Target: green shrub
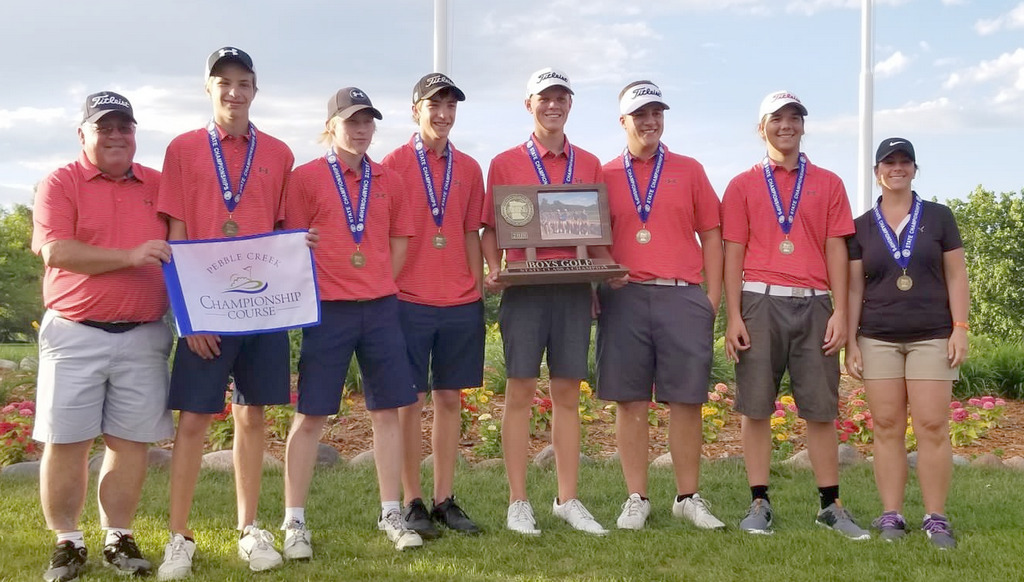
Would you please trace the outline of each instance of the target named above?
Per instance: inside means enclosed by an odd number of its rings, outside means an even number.
[[[971,335],[970,340],[970,350],[969,359],[960,367],[960,379],[954,383],[954,394],[960,398],[990,394],[1016,399],[1024,399],[1024,345],[1018,341],[998,343],[993,338],[982,335]]]

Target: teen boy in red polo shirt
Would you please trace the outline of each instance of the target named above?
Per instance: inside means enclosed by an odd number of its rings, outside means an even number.
[[[576,529],[601,536],[607,533],[577,498],[580,434],[578,410],[579,382],[588,375],[587,356],[591,323],[591,289],[588,283],[516,286],[504,290],[499,316],[507,370],[506,399],[502,428],[502,445],[510,489],[507,528],[526,535],[538,535],[533,510],[527,498],[526,483],[530,407],[537,388],[541,359],[546,350],[551,379],[552,417],[552,439],[555,452],[558,492],[552,510]],[[569,143],[563,130],[572,105],[572,92],[568,77],[560,71],[548,68],[533,72],[527,84],[526,110],[534,117],[534,131],[527,141],[496,156],[490,164],[482,220],[485,226],[481,243],[489,271],[484,284],[494,293],[505,287],[496,280],[502,264],[494,227],[493,187],[497,185],[596,183],[602,181],[600,162],[595,156]],[[537,259],[576,258],[575,248],[537,248]],[[512,248],[505,253],[508,260],[525,260],[525,250]]]
[[[602,168],[608,191],[613,241],[611,252],[615,262],[629,266],[628,285],[601,286],[597,341],[598,393],[601,398],[616,401],[616,441],[629,494],[616,525],[622,529],[642,529],[652,506],[647,497],[648,441],[648,405],[652,399],[668,403],[671,419],[668,433],[678,491],[671,512],[703,529],[720,529],[726,526],[712,514],[707,502],[697,493],[702,440],[701,405],[705,402],[712,360],[714,319],[721,296],[723,253],[719,219],[719,201],[702,167],[695,159],[669,152],[660,141],[664,128],[664,111],[668,109],[659,88],[648,80],[628,84],[619,94],[620,122],[626,133],[626,150]],[[706,280],[706,291],[699,285]]]
[[[406,199],[400,176],[371,161],[366,155],[381,115],[364,92],[352,86],[339,91],[329,100],[326,129],[321,138],[331,146],[326,155],[295,168],[288,188],[288,228],[317,228],[322,232],[323,242],[315,252],[322,318],[319,326],[304,328],[300,360],[297,411],[288,437],[285,473],[285,556],[294,559],[310,558],[313,552],[304,510],[316,461],[317,447],[327,415],[337,414],[352,353],[356,353],[373,428],[373,446],[381,503],[378,525],[399,550],[423,545],[419,534],[403,525],[400,504],[402,442],[398,408],[417,401],[401,329],[395,277],[405,261],[408,237],[413,234],[412,215],[402,210]]]
[[[763,161],[734,178],[727,187],[722,204],[722,226],[725,243],[725,285],[728,319],[726,355],[736,363],[737,409],[742,415],[743,452],[753,501],[739,528],[750,533],[772,533],[772,510],[767,493],[771,452],[770,421],[781,378],[789,370],[792,390],[800,415],[807,423],[807,444],[819,492],[820,508],[816,521],[854,539],[866,539],[870,534],[858,526],[839,500],[837,438],[833,423],[838,411],[838,353],[846,340],[846,319],[848,259],[845,237],[854,232],[849,202],[842,182],[835,174],[810,163],[800,149],[807,110],[795,95],[781,90],[765,97],[760,106],[758,130],[768,149]]]
[[[415,231],[409,242],[407,259],[397,279],[401,320],[411,367],[418,392],[418,402],[399,410],[403,433],[404,461],[402,471],[405,525],[427,539],[440,535],[432,521],[464,533],[479,533],[479,529],[455,502],[453,484],[461,424],[460,389],[481,386],[484,348],[484,313],[481,292],[483,270],[479,234],[484,189],[481,169],[475,160],[454,148],[448,137],[456,118],[457,103],[466,97],[448,76],[433,72],[421,78],[414,87],[412,113],[420,131],[384,159],[382,165],[400,174],[406,187],[406,211],[413,219]],[[422,408],[429,388],[434,409],[432,448],[434,465],[432,510],[429,514],[421,497],[420,476],[422,432]]]
[[[289,346],[286,331],[242,336],[190,335],[178,342],[172,373],[169,408],[181,410],[171,464],[170,537],[158,575],[163,581],[189,576],[195,545],[187,523],[200,467],[203,447],[212,416],[224,409],[224,392],[230,377],[234,377],[233,414],[235,425],[234,457],[239,537],[238,554],[256,572],[281,565],[281,555],[273,548],[273,535],[255,524],[265,446],[264,405],[288,404],[290,379]],[[175,138],[167,148],[160,191],[159,211],[170,219],[170,240],[210,239],[271,232],[284,220],[283,191],[295,158],[284,143],[258,130],[249,122],[249,109],[257,90],[253,63],[248,54],[231,46],[214,51],[208,58],[206,89],[213,104],[213,118],[206,128],[194,130]]]
[[[171,342],[170,330],[160,321],[168,305],[160,265],[170,259],[166,221],[156,213],[160,173],[134,162],[136,122],[131,105],[125,97],[110,91],[87,96],[78,135],[83,148],[77,160],[53,172],[40,184],[34,203],[32,249],[44,259],[43,298],[47,309],[39,332],[40,357],[33,438],[46,443],[40,469],[40,499],[47,526],[56,532],[57,542],[44,580],[74,581],[86,565],[87,550],[79,523],[88,487],[87,459],[95,438],[102,434],[106,452],[98,480],[98,498],[101,525],[105,533],[104,564],[125,575],[147,575],[152,565],[143,558],[130,529],[146,474],[148,443],[166,438],[174,432],[170,414],[166,409],[167,363]]]

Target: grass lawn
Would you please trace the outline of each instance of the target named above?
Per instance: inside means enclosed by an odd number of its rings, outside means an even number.
[[[575,532],[551,515],[550,503],[556,491],[554,472],[531,469],[529,487],[543,536],[529,539],[503,530],[507,493],[503,469],[461,469],[456,482],[462,505],[487,531],[480,537],[464,537],[450,533],[420,549],[397,553],[375,526],[378,503],[373,469],[324,469],[317,472],[306,517],[314,533],[315,559],[306,563],[286,563],[281,569],[261,574],[250,573],[235,554],[233,479],[228,475],[203,472],[192,516],[199,548],[193,577],[194,581],[283,580],[740,580],[744,581],[901,580],[1020,580],[1024,505],[1018,502],[1024,474],[1005,470],[956,468],[948,510],[960,542],[956,551],[936,551],[916,527],[903,542],[848,541],[813,524],[817,500],[812,474],[779,466],[773,471],[771,495],[776,515],[775,536],[750,536],[735,529],[750,500],[741,463],[727,461],[705,464],[702,491],[729,529],[723,532],[702,532],[669,516],[674,486],[670,470],[652,470],[650,489],[654,511],[644,532],[612,532],[602,539]],[[38,505],[36,480],[0,480],[0,549],[0,581],[40,580],[52,542]],[[155,564],[160,560],[165,537],[168,473],[158,469],[150,474],[136,524],[139,545]],[[581,469],[581,497],[602,524],[612,529],[625,493],[617,465],[598,464]],[[880,511],[869,465],[843,471],[843,499],[864,526]],[[119,580],[100,566],[100,542],[93,481],[84,521],[91,565],[85,580]],[[273,531],[283,516],[281,472],[266,472],[260,514]],[[905,513],[911,525],[919,524],[922,513],[917,486],[911,481]]]
[[[10,360],[19,363],[25,357],[29,356],[38,357],[38,346],[34,343],[0,343],[0,359]]]

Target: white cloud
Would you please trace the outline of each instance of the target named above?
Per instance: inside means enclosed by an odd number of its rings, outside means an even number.
[[[874,69],[875,74],[880,78],[885,78],[892,77],[904,71],[910,63],[911,59],[898,50],[889,57],[875,64]]]
[[[994,84],[996,88],[991,101],[996,104],[1011,104],[1024,98],[1024,48],[1019,48],[1011,53],[1004,53],[995,59],[982,62],[975,66],[964,69],[950,75],[944,84],[945,88],[950,89],[960,87],[965,85]]]
[[[20,107],[13,110],[0,109],[0,129],[7,130],[11,129],[18,125],[34,126],[43,125],[65,124],[73,117],[65,108],[46,108]]]
[[[982,19],[977,21],[974,26],[977,33],[983,36],[993,34],[1001,30],[1024,28],[1024,1],[1005,14],[992,19]]]

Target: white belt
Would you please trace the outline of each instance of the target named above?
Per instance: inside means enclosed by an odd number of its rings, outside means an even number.
[[[828,295],[828,291],[810,288],[785,286],[779,285],[771,285],[761,282],[744,282],[742,286],[742,290],[761,294],[767,294],[772,296],[789,297],[798,297],[823,296]]]
[[[631,283],[635,283],[643,285],[674,286],[690,286],[692,284],[684,280],[676,279],[655,278],[641,281],[630,281]]]

